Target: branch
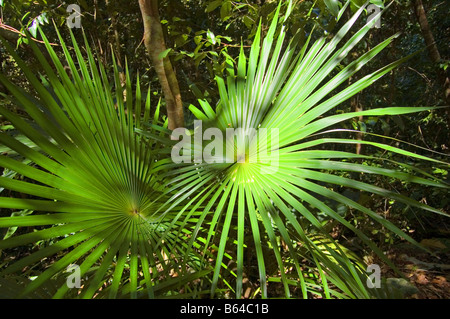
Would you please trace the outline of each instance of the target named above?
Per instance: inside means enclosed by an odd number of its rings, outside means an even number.
[[[26,35],[18,30],[10,26],[5,24],[0,20],[0,36],[1,36],[10,42],[17,42],[17,40],[21,37],[19,36],[26,37]],[[32,38],[30,39],[38,43],[45,44],[45,42],[37,39],[33,37],[29,37]],[[53,43],[48,43],[53,46],[58,46],[57,44]]]

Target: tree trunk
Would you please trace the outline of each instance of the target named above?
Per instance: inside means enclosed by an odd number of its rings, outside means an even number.
[[[351,98],[350,103],[353,112],[361,112],[363,111],[363,107],[359,102],[359,93]],[[360,155],[362,151],[362,144],[357,142],[355,152],[356,150],[356,154]],[[364,136],[364,134],[360,132],[356,133],[356,139],[360,141],[362,141]],[[357,120],[362,123],[364,120],[363,116],[360,115]],[[358,127],[359,125],[359,123],[358,122]]]
[[[430,57],[434,63],[440,62],[441,58],[437,47],[432,33],[430,29],[424,8],[421,0],[415,0],[413,6],[414,4],[414,11],[422,32]]]
[[[155,69],[161,85],[167,106],[168,124],[169,129],[172,130],[184,126],[184,116],[181,97],[177,79],[169,58],[161,58],[160,56],[166,49],[162,27],[159,16],[158,7],[158,0],[139,0],[139,3],[143,19],[144,29],[144,43]]]
[[[111,49],[115,56],[117,63],[118,67],[120,68],[119,73],[119,77],[120,83],[123,89],[123,97],[126,102],[126,78],[125,69],[122,62],[122,57],[120,45],[120,39],[118,30],[117,26],[117,22],[114,10],[110,9],[110,5],[109,0],[105,0],[106,7],[111,19],[111,25],[113,30],[114,36],[114,45],[115,46],[111,45]]]
[[[115,13],[109,2],[109,0],[105,0],[106,7],[111,20],[111,25],[113,32],[113,40],[115,48],[114,53],[116,57],[117,61],[119,67],[122,68],[121,72],[120,72],[125,80],[125,74],[123,68],[122,61],[122,57],[120,47],[120,40]]]
[[[363,111],[363,107],[360,103],[359,98],[360,93],[358,93],[350,98],[350,103],[351,111],[355,112],[359,112]],[[355,74],[349,78],[348,81],[348,86],[352,85],[353,83],[357,82],[359,77],[358,74]],[[362,144],[357,142],[355,150],[356,154],[360,155],[362,151]],[[356,133],[356,140],[362,141],[365,135],[361,132],[357,132],[359,133]],[[358,57],[358,53],[354,51],[351,55],[353,60],[356,60]],[[358,116],[358,127],[360,128],[360,124],[359,122],[363,122],[364,120],[363,116],[359,115],[361,116]]]
[[[431,59],[434,63],[438,63],[441,61],[441,57],[438,48],[436,44],[432,33],[429,26],[425,11],[423,5],[422,0],[415,0],[413,3],[415,15],[420,26],[421,30],[423,36]],[[450,103],[450,81],[448,77],[443,70],[440,70],[439,78],[443,84],[444,88],[444,99],[448,105]],[[450,121],[450,112],[447,111],[449,119]]]

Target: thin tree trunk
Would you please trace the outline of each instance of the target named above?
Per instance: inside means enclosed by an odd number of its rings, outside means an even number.
[[[355,112],[359,112],[363,111],[363,107],[360,103],[359,98],[359,93],[350,98],[350,106],[352,111]],[[359,75],[355,74],[348,79],[348,84],[349,86],[358,81]],[[355,147],[355,153],[359,155],[360,155],[362,151],[362,145],[361,143],[357,143]],[[355,136],[356,140],[362,141],[364,137],[364,134],[360,132],[357,132]],[[356,60],[358,57],[358,53],[354,51],[351,55],[352,60]],[[359,122],[363,122],[364,120],[363,116],[359,115],[361,116],[358,116],[358,126],[360,129],[360,125]],[[351,17],[351,12],[347,10],[347,16],[349,20]]]
[[[424,8],[421,0],[414,0],[414,8],[415,14],[419,24],[426,44],[429,52],[430,57],[432,61],[436,63],[440,61],[441,57],[437,47],[432,33],[430,29]]]
[[[360,103],[359,98],[359,93],[350,98],[350,106],[353,112],[359,112],[363,111],[363,107]],[[349,86],[354,83],[358,81],[358,76],[359,75],[355,74],[348,79],[348,84]],[[355,150],[356,154],[360,155],[362,151],[362,144],[357,142]],[[356,140],[362,141],[365,135],[361,132],[357,132],[359,133],[356,133]],[[359,55],[355,52],[353,53],[352,54],[352,59],[357,59]],[[362,122],[364,121],[364,119],[362,115],[358,116],[358,122]],[[358,124],[360,127],[359,123]]]
[[[118,30],[117,26],[117,22],[114,10],[107,10],[109,13],[111,20],[111,25],[113,30],[114,36],[114,46],[111,45],[111,49],[114,53],[117,63],[117,64],[120,69],[119,73],[119,77],[120,83],[123,89],[123,93],[124,101],[126,101],[126,76],[124,68],[122,61],[122,56],[120,46],[120,39]],[[110,5],[109,0],[105,0],[105,2],[107,9],[110,9]]]
[[[439,51],[428,23],[425,10],[423,6],[422,0],[415,0],[413,3],[415,15],[420,26],[422,34],[426,43],[430,58],[434,63],[438,63],[441,61],[441,57]],[[450,81],[448,77],[443,70],[440,70],[439,75],[440,80],[443,84],[444,88],[444,98],[447,104],[450,104]],[[450,112],[447,111],[449,122],[450,120]]]
[[[351,98],[350,103],[353,112],[359,112],[363,111],[363,107],[359,102],[359,93]],[[356,154],[360,155],[362,150],[362,144],[357,142],[355,152],[356,150]],[[357,133],[356,134],[356,139],[362,141],[363,139],[363,133],[359,132]],[[363,116],[359,115],[358,120],[359,122],[363,122],[364,120]]]
[[[168,57],[162,58],[160,56],[166,49],[162,27],[159,16],[158,7],[158,0],[139,0],[139,3],[143,19],[144,29],[144,44],[150,56],[153,65],[157,73],[163,92],[167,106],[168,124],[169,129],[173,130],[184,126],[184,116],[180,91],[176,75]]]

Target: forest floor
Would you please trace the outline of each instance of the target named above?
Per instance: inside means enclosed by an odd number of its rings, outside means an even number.
[[[388,258],[393,261],[408,280],[410,284],[410,288],[417,288],[415,291],[410,289],[406,297],[416,299],[450,299],[450,238],[431,238],[422,240],[421,244],[429,249],[434,254],[431,254],[409,244],[401,244],[391,248],[388,252]],[[392,270],[382,267],[382,276],[387,277],[395,277]]]
[[[403,281],[406,294],[404,297],[415,299],[450,299],[450,224],[447,218],[440,216],[429,219],[426,226],[413,237],[424,247],[430,251],[428,252],[418,247],[406,242],[395,244],[391,246],[387,250],[387,257],[397,266],[399,270],[404,276],[406,280]],[[399,278],[388,266],[381,266],[382,278]]]

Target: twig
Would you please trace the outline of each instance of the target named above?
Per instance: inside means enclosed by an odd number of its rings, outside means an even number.
[[[26,37],[26,35],[22,32],[10,26],[3,23],[1,19],[0,22],[0,28],[10,32],[12,32],[21,36]],[[36,42],[43,44],[45,44],[45,42],[41,40],[39,40],[35,38],[30,36],[31,39]],[[52,43],[48,43],[53,46],[58,46],[58,44]]]

